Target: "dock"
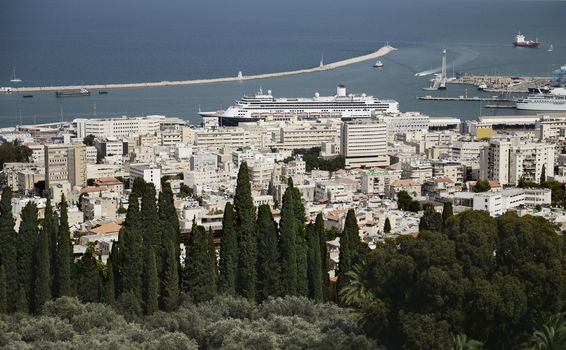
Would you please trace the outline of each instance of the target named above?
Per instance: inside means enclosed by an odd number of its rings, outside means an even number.
[[[473,85],[477,87],[485,84],[486,87],[482,89],[484,91],[498,93],[528,93],[528,88],[536,88],[542,86],[546,86],[550,85],[552,81],[552,77],[535,77],[513,76],[491,76],[485,75],[481,76],[466,75],[447,81],[450,84],[462,84]]]
[[[105,90],[109,89],[128,88],[158,87],[205,84],[243,81],[248,80],[263,79],[310,73],[321,72],[331,70],[366,61],[373,60],[386,55],[397,49],[388,44],[375,51],[375,52],[327,64],[321,63],[315,67],[290,71],[279,72],[260,74],[247,76],[238,71],[238,76],[205,79],[169,81],[134,83],[96,84],[84,85],[62,86],[24,87],[0,87],[0,93],[37,92],[54,91],[77,90],[82,88],[89,89],[101,89]]]
[[[432,96],[429,95],[417,97],[418,100],[433,101],[452,101],[475,102],[482,101],[497,102],[515,102],[511,99],[500,98],[496,97],[481,97],[473,96],[475,97],[462,96],[454,97],[436,96]]]

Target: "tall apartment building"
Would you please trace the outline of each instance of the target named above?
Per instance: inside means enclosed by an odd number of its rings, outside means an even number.
[[[522,179],[539,183],[544,166],[546,176],[554,175],[554,146],[550,144],[540,143],[529,143],[519,144],[506,141],[491,141],[489,145],[482,149],[480,157],[480,179],[497,180],[503,185],[509,184],[516,185]]]
[[[342,124],[341,133],[341,151],[345,158],[345,162],[346,168],[375,167],[385,167],[389,165],[389,158],[387,152],[387,128],[386,123],[381,120],[373,119],[356,119],[358,120],[346,121]]]
[[[44,146],[45,156],[45,176],[46,188],[50,188],[50,186],[59,183],[68,182],[73,186],[85,186],[87,178],[86,173],[86,146],[83,144],[53,144]]]
[[[290,150],[295,149],[304,148],[321,147],[323,142],[332,142],[340,133],[339,125],[333,125],[329,124],[327,125],[310,125],[281,127],[280,132],[280,143],[276,145],[277,148]]]
[[[161,169],[153,164],[132,164],[130,167],[130,184],[133,185],[135,179],[139,177],[143,178],[146,183],[153,183],[157,192],[161,191]]]

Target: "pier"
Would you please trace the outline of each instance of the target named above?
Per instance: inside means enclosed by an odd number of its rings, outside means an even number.
[[[487,76],[489,75],[479,76],[465,75],[449,81],[446,83],[453,84],[464,84],[473,85],[477,87],[484,84],[486,88],[480,89],[487,92],[504,93],[528,93],[528,88],[535,88],[543,86],[547,86],[551,83],[552,79],[551,77],[531,77],[509,76]]]
[[[388,44],[376,51],[368,54],[347,59],[327,64],[320,64],[315,67],[290,71],[269,73],[246,76],[239,72],[237,76],[205,79],[170,81],[135,83],[96,84],[84,85],[62,86],[26,87],[4,87],[0,88],[0,93],[37,92],[75,90],[83,88],[90,89],[108,89],[131,88],[156,87],[206,84],[231,82],[280,77],[301,74],[320,72],[331,70],[374,59],[384,56],[397,49]]]

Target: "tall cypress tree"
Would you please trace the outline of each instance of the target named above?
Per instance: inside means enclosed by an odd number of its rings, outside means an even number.
[[[150,315],[158,310],[158,304],[159,282],[157,274],[157,268],[155,255],[152,246],[146,246],[144,257],[144,265],[143,288],[143,296],[144,312],[146,315]]]
[[[256,244],[255,209],[251,194],[251,188],[247,163],[242,161],[237,178],[237,184],[234,201],[236,216],[236,221],[238,228],[238,243],[239,259],[236,282],[236,289],[237,293],[251,300],[255,300],[256,271],[255,267],[257,251]]]
[[[328,265],[328,261],[326,241],[324,222],[322,213],[319,213],[316,218],[315,223],[315,228],[316,234],[319,240],[319,246],[321,258],[321,270],[321,279],[323,296],[323,300],[328,300],[328,295],[329,277],[328,272],[329,270]]]
[[[160,274],[160,285],[161,289],[160,298],[160,306],[163,310],[170,311],[176,309],[179,293],[179,274],[180,232],[178,216],[174,206],[173,194],[169,182],[162,182],[162,191],[159,196],[159,215],[162,229],[161,246],[161,261],[162,270]]]
[[[71,296],[71,270],[72,256],[68,218],[67,203],[64,195],[63,194],[60,205],[60,222],[58,231],[57,250],[57,265],[55,279],[56,297]]]
[[[218,267],[218,258],[214,241],[214,232],[210,226],[207,235],[207,239],[209,251],[208,252],[211,262],[212,276],[214,284],[213,288],[215,295],[217,292],[218,276],[219,272]]]
[[[87,249],[85,253],[80,260],[78,264],[78,276],[77,293],[80,300],[84,302],[100,302],[100,284],[101,286],[100,275],[97,266],[96,258],[93,255],[94,248],[91,244]]]
[[[45,224],[42,231],[37,237],[37,242],[34,254],[34,270],[33,301],[32,311],[36,314],[41,312],[44,304],[51,299],[51,274],[49,244],[49,234],[45,231]]]
[[[144,244],[142,240],[142,220],[140,214],[138,200],[134,193],[129,196],[129,203],[125,221],[120,233],[119,246],[119,253],[120,251],[119,261],[117,261],[117,257],[113,256],[112,261],[113,265],[119,264],[120,268],[120,293],[125,292],[130,292],[136,297],[136,301],[141,304],[142,294],[142,274],[144,262],[143,258]],[[114,278],[117,277],[115,273]]]
[[[292,189],[288,187],[283,196],[280,224],[280,235],[279,242],[280,260],[281,282],[281,287],[282,295],[297,295],[297,264],[296,241],[296,227],[297,221],[295,218],[295,211],[294,207],[295,203]]]
[[[266,204],[259,206],[258,210],[257,259],[256,269],[257,271],[257,299],[259,303],[271,296],[275,297],[280,295],[280,273],[278,245],[278,239],[277,226],[273,218],[269,205]]]
[[[120,236],[122,231],[121,229],[119,236],[119,241],[113,244],[109,255],[109,259],[111,259],[112,263],[111,267],[113,272],[114,288],[115,297],[119,297],[123,291],[122,290],[122,263],[120,243],[121,239],[123,242],[123,238]],[[130,295],[130,299],[134,298],[138,301],[138,305],[141,305],[141,286],[140,288],[140,294],[136,297],[132,297],[133,293]],[[141,276],[141,270],[139,275]],[[141,284],[141,277],[140,281]]]
[[[151,246],[154,252],[155,253],[161,251],[161,222],[159,219],[158,211],[156,203],[156,193],[154,185],[152,183],[148,183],[145,187],[145,191],[143,192],[141,210],[141,217],[143,242],[144,246]],[[160,261],[157,261],[158,271],[160,271]]]
[[[115,291],[114,270],[113,263],[111,257],[109,257],[106,264],[106,269],[105,274],[101,274],[100,278],[101,282],[101,297],[100,295],[101,302],[108,304],[113,304],[115,300]]]
[[[186,264],[183,279],[183,288],[192,298],[195,302],[199,302],[211,299],[214,295],[215,291],[215,282],[213,274],[212,258],[210,254],[210,243],[207,237],[207,233],[204,227],[196,225],[194,221],[189,237],[189,242],[186,251]]]
[[[383,228],[384,233],[390,233],[390,232],[392,228],[391,229],[391,224],[389,218],[387,217],[384,223],[384,230]]]
[[[338,279],[338,283],[337,285],[338,289],[346,285],[349,281],[346,275],[352,268],[356,264],[361,263],[362,258],[361,253],[362,252],[360,239],[359,238],[359,228],[354,210],[350,209],[347,214],[343,231],[340,238],[340,251],[339,256]]]
[[[294,206],[296,223],[296,233],[295,237],[296,241],[297,267],[297,294],[304,296],[307,296],[309,291],[308,284],[307,259],[308,249],[305,234],[305,209],[300,192],[293,184],[292,178],[289,178],[289,186],[292,190],[294,202],[295,202]]]
[[[453,216],[453,207],[451,202],[446,201],[443,205],[443,210],[442,215],[443,225],[446,225],[447,220],[451,217]]]
[[[4,266],[6,286],[11,286],[6,289],[6,297],[8,301],[7,307],[8,311],[14,311],[18,294],[18,279],[17,258],[16,235],[14,228],[14,220],[12,214],[12,191],[10,187],[4,188],[0,202],[0,265]]]
[[[18,286],[19,290],[19,299],[17,302],[17,307],[18,311],[29,312],[32,304],[32,289],[34,278],[33,270],[34,268],[33,262],[35,246],[37,242],[38,230],[38,212],[37,207],[34,202],[29,202],[22,211],[21,216],[21,223],[19,228],[19,232],[17,236],[17,254],[18,264],[17,269],[19,282]]]
[[[321,261],[320,242],[315,225],[311,224],[307,226],[306,235],[308,250],[308,296],[313,299],[320,301],[324,300],[321,267]]]
[[[51,295],[56,295],[55,284],[55,279],[57,264],[57,241],[58,221],[57,217],[54,212],[50,197],[48,194],[47,198],[46,207],[44,211],[44,219],[42,229],[42,233],[45,235],[48,242],[50,265],[50,280],[49,280],[51,291]]]
[[[238,248],[237,235],[234,220],[234,209],[231,203],[226,203],[224,210],[222,225],[223,233],[220,243],[220,250],[219,273],[218,288],[219,292],[232,295],[235,294],[235,289],[236,275],[238,263]]]
[[[8,311],[7,304],[7,283],[5,270],[3,265],[0,265],[0,314],[4,314]]]

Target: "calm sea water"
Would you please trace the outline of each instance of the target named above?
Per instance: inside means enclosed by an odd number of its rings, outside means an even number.
[[[330,0],[289,0],[277,2],[254,0],[230,1],[174,0],[162,1],[136,0],[53,0],[49,1],[18,0],[3,3],[0,14],[0,86],[8,86],[14,65],[24,85],[56,85],[173,80],[235,76],[240,69],[247,75],[316,66],[323,54],[326,63],[374,51],[388,41],[400,50],[383,58],[385,66],[380,70],[370,67],[374,62],[366,62],[332,71],[271,79],[208,85],[110,90],[109,94],[59,100],[52,93],[34,93],[33,99],[23,99],[21,94],[0,95],[0,127],[24,123],[57,121],[63,116],[67,121],[76,117],[103,116],[157,114],[183,117],[197,124],[200,120],[196,111],[224,109],[244,93],[254,93],[260,86],[278,96],[304,96],[334,94],[336,84],[345,84],[351,92],[361,92],[398,100],[403,111],[420,111],[436,116],[453,116],[469,119],[477,117],[481,109],[479,103],[422,102],[416,100],[430,77],[414,77],[416,72],[440,69],[442,47],[448,50],[448,72],[467,72],[472,74],[545,75],[566,62],[566,2],[556,1],[430,0],[352,0],[347,2]],[[519,30],[531,38],[538,37],[544,44],[537,50],[511,47],[514,34]],[[455,96],[464,94],[466,87],[449,86],[449,90],[440,94]],[[467,87],[471,95],[480,95],[471,87]],[[551,43],[555,47],[553,52],[545,51]],[[515,111],[498,111],[500,115]]]

